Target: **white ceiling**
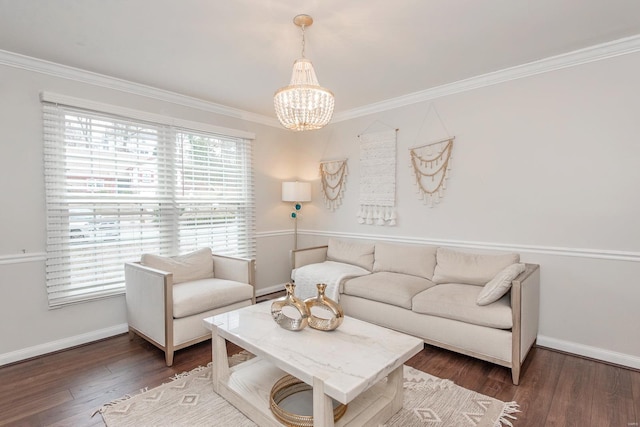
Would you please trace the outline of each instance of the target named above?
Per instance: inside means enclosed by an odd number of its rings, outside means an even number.
[[[321,85],[333,91],[336,97],[336,111],[341,112],[468,78],[606,42],[640,34],[640,0],[235,0],[0,0],[0,49],[147,85],[274,118],[272,99],[275,90],[288,84],[293,61],[300,56],[301,32],[291,21],[296,14],[307,13],[314,17],[314,23],[307,31],[306,57],[313,61]]]

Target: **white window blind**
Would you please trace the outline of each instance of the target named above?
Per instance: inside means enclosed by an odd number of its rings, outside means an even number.
[[[209,246],[214,253],[255,258],[255,223],[251,149],[251,140],[135,119],[43,101],[47,229],[47,250],[46,273],[49,306],[53,307],[124,293],[124,262],[139,260],[141,253],[173,255]]]

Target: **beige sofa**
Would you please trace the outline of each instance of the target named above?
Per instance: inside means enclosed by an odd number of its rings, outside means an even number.
[[[164,257],[145,253],[139,263],[125,263],[126,303],[129,331],[131,338],[135,333],[164,351],[167,367],[172,365],[175,351],[211,338],[211,333],[203,324],[204,318],[253,304],[255,303],[255,260],[212,254],[210,247],[174,257]]]
[[[488,255],[457,251],[441,247],[384,243],[364,243],[329,238],[329,245],[292,251],[293,265],[292,278],[296,283],[296,291],[305,292],[318,281],[334,286],[346,315],[400,331],[421,338],[427,343],[511,368],[513,384],[519,384],[521,366],[537,338],[539,311],[539,266],[534,264],[520,264],[518,254]]]

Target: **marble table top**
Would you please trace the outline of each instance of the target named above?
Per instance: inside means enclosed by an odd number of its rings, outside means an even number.
[[[329,332],[316,330],[309,327],[297,332],[286,330],[277,325],[270,315],[271,301],[261,303],[211,317],[204,320],[206,326],[210,329],[216,328],[219,335],[256,355],[268,360],[279,368],[309,384],[313,385],[313,377],[323,381],[326,394],[343,403],[347,403],[374,384],[384,378],[396,368],[423,349],[423,341],[417,338],[346,316],[342,324],[338,329]]]

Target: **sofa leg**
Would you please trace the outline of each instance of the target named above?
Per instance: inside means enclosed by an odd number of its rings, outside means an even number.
[[[166,365],[169,367],[171,367],[173,363],[174,353],[174,351],[172,350],[165,350],[165,355]]]
[[[512,381],[514,385],[518,385],[519,383],[520,375],[520,371],[521,367],[518,363],[517,365],[513,365],[511,371],[512,369]]]

